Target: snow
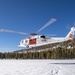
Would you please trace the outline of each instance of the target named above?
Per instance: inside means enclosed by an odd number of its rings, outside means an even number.
[[[0,75],[75,75],[75,60],[0,60]]]

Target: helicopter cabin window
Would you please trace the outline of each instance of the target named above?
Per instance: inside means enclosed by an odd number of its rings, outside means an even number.
[[[46,36],[43,35],[39,37],[43,39],[40,41],[45,42],[46,42]]]
[[[36,38],[32,39],[29,40],[29,45],[33,45],[36,44]]]
[[[40,38],[44,38],[45,40],[46,36],[42,35],[41,37],[40,35]]]

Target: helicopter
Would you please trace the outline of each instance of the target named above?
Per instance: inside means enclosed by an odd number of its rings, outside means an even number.
[[[70,31],[67,35],[66,37],[49,37],[45,35],[38,35],[38,33],[48,26],[55,22],[57,19],[53,18],[51,18],[46,24],[35,33],[30,34],[28,33],[23,32],[19,32],[11,30],[4,29],[0,29],[0,32],[8,32],[20,34],[29,35],[29,36],[22,40],[21,41],[18,45],[19,47],[30,48],[40,46],[46,45],[54,43],[65,42],[63,41],[73,40],[74,37],[75,27],[72,27]]]

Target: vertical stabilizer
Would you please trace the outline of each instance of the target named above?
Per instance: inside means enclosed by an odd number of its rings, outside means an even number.
[[[75,27],[72,27],[71,30],[66,37],[68,39],[74,40],[73,39],[74,37]]]

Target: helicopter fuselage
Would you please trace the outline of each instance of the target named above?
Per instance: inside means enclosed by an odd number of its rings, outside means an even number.
[[[56,38],[52,37],[52,38],[42,35],[37,35],[33,36],[29,36],[29,37],[22,40],[18,46],[22,47],[26,47],[27,48],[39,46],[48,44],[60,42],[68,40],[69,39],[63,38],[58,38],[54,37]]]

